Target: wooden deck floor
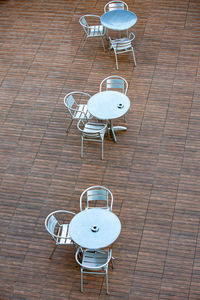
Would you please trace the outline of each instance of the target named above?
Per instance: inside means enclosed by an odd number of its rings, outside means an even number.
[[[73,0],[0,0],[0,96],[1,114],[0,173],[0,300],[23,299],[114,299],[132,300],[147,299],[200,299],[200,242],[199,238],[200,194],[200,43],[200,0],[127,0],[128,8],[138,16],[138,23],[134,26],[137,67],[133,66],[131,55],[127,54],[119,58],[119,71],[116,71],[113,53],[104,52],[100,42],[89,40],[82,50],[81,45],[83,33],[78,22],[80,16],[89,13],[102,15],[106,1]],[[64,208],[78,213],[80,193],[89,186],[98,184],[106,186],[114,193],[114,211],[120,218],[122,225],[122,233],[112,249],[116,258],[114,270],[110,270],[109,277],[110,296],[105,295],[105,281],[101,276],[85,277],[85,292],[80,294],[80,271],[75,262],[73,248],[58,248],[52,260],[47,259],[54,244],[44,227],[44,219],[50,211]],[[100,161],[100,146],[92,143],[85,146],[84,159],[80,159],[80,137],[74,121],[68,136],[65,131],[70,120],[64,108],[63,97],[70,91],[79,90],[94,94],[98,91],[101,80],[115,74],[125,77],[129,84],[128,95],[131,101],[131,107],[127,115],[128,130],[117,135],[118,143],[105,139],[104,160]],[[123,124],[123,118],[117,121]]]

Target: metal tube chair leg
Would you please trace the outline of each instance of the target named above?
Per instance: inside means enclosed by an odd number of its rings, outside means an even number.
[[[115,53],[116,66],[117,71],[118,69],[118,65],[117,54]]]
[[[87,36],[85,36],[83,40],[83,44],[81,48],[83,49],[87,40]]]
[[[133,58],[135,66],[136,66],[136,61],[135,56],[134,49],[132,49],[133,54]]]
[[[83,137],[81,137],[81,158],[83,158],[83,145],[84,141]]]
[[[103,148],[104,144],[102,139],[102,161],[103,159],[103,153],[104,155],[103,151]]]
[[[109,294],[108,285],[108,272],[106,272],[106,294]]]
[[[114,269],[114,259],[115,259],[112,255],[111,260],[112,269]]]
[[[66,129],[66,133],[68,133],[73,121],[73,118],[68,126],[67,131]]]
[[[57,246],[56,244],[52,251],[49,257],[49,259],[51,259],[57,247]]]
[[[81,292],[83,292],[83,270],[81,268]]]
[[[108,40],[108,28],[106,28],[106,40]]]
[[[105,53],[105,48],[103,38],[102,36],[101,38],[104,51]]]

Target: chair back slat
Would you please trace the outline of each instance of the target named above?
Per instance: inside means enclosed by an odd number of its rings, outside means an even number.
[[[111,3],[108,5],[108,9],[109,11],[116,10],[124,10],[124,3],[120,2],[113,2],[115,3]]]
[[[109,207],[108,198],[108,192],[106,190],[94,189],[95,190],[91,190],[87,191],[87,204],[88,208],[90,206],[90,202],[93,201],[100,201],[98,202],[102,201],[103,202],[99,204],[102,204],[102,207],[106,207],[107,209]]]
[[[114,75],[108,77],[103,80],[102,81],[100,85],[100,93],[103,90],[113,90],[118,91],[122,93],[126,94],[128,89],[128,84],[126,80],[122,77]]]
[[[132,47],[131,41],[129,40],[125,41],[120,41],[116,43],[116,47],[117,49],[116,48],[117,52],[119,50],[124,50]]]
[[[80,199],[80,209],[82,212],[83,204],[84,202],[85,204],[85,209],[88,209],[94,207],[100,207],[106,209],[108,209],[112,211],[113,200],[113,196],[110,190],[105,187],[101,186],[92,186],[82,192]]]
[[[128,5],[123,1],[118,0],[114,0],[109,2],[104,6],[104,11],[105,13],[109,11],[118,10],[128,10]]]
[[[112,90],[115,89],[121,89],[124,93],[124,81],[120,79],[116,79],[112,78],[114,79],[108,79],[106,83],[106,88],[107,90],[112,89]]]

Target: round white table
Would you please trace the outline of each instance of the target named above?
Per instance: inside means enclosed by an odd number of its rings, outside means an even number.
[[[87,209],[80,212],[73,217],[69,225],[69,233],[73,241],[80,246],[84,248],[92,249],[96,250],[105,248],[111,245],[118,237],[121,231],[121,224],[119,218],[115,214],[108,210],[100,208],[90,208],[92,209]]]
[[[110,121],[110,129],[112,133],[114,141],[117,142],[117,137],[116,139],[115,131],[120,130],[126,130],[127,128],[123,126],[113,126],[112,121],[112,120],[120,117],[124,115],[128,110],[130,106],[130,101],[128,97],[124,94],[116,91],[104,91],[96,94],[91,97],[88,102],[87,106],[88,110],[92,115],[98,119],[102,120],[106,120]]]
[[[120,31],[124,30],[128,30],[128,29],[136,24],[137,20],[137,16],[132,12],[125,10],[112,10],[102,15],[100,21],[101,19],[101,24],[105,27],[109,29]]]

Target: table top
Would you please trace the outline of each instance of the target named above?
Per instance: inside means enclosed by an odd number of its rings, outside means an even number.
[[[101,17],[101,21],[102,25],[109,29],[116,30],[126,30],[136,24],[137,20],[137,16],[132,12],[125,10],[113,10],[103,14]]]
[[[119,218],[115,214],[110,211],[106,209],[98,208],[90,208],[92,209],[87,209],[80,212],[73,217],[69,225],[69,233],[73,241],[83,248],[94,249],[102,249],[107,247],[113,243],[118,237],[120,233],[121,229],[121,224]]]
[[[96,94],[91,97],[88,102],[87,106],[88,110],[92,115],[98,119],[103,120],[109,120],[118,118],[124,115],[128,110],[130,106],[130,101],[128,97],[124,94],[116,91],[104,91]]]

